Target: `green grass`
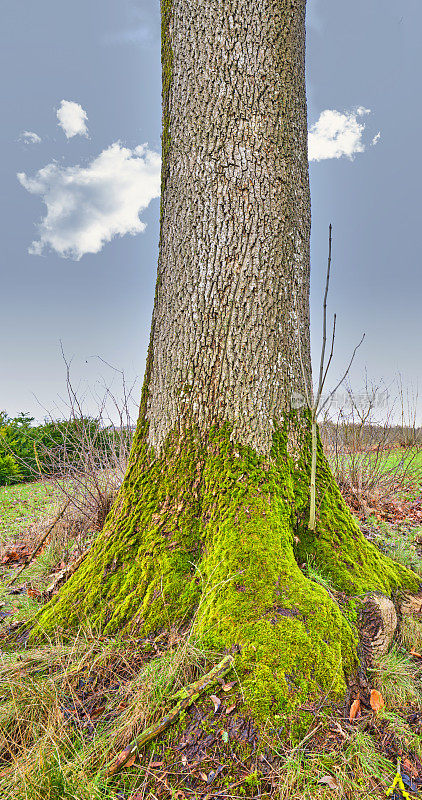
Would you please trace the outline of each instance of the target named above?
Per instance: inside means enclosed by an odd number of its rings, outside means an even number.
[[[380,691],[384,699],[386,710],[400,712],[403,708],[410,707],[419,711],[422,707],[422,700],[421,667],[405,652],[393,645],[392,649],[379,659],[374,669],[369,671],[372,675],[373,683]]]
[[[353,485],[363,491],[386,497],[391,495],[397,500],[403,502],[412,502],[421,496],[422,490],[422,448],[398,448],[387,451],[371,452],[367,451],[345,452],[336,456],[333,451],[327,450],[327,457],[335,474],[340,482],[344,481]]]
[[[376,520],[374,517],[369,517],[367,522],[373,526],[373,534],[372,541],[381,551],[396,561],[412,570],[422,576],[422,556],[420,552],[420,548],[419,541],[422,535],[422,529],[419,527],[415,527],[409,530],[407,527],[400,525],[395,527],[385,522]]]
[[[56,510],[56,502],[51,492],[43,481],[24,484],[0,487],[0,544],[15,540],[33,524],[44,519]]]

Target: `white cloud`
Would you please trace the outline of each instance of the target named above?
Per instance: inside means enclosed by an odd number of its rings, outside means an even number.
[[[33,144],[40,143],[42,140],[40,136],[34,132],[30,131],[24,131],[19,135],[19,140],[27,144]]]
[[[136,146],[133,150],[117,142],[101,152],[88,166],[64,167],[54,162],[39,170],[34,177],[29,177],[24,173],[18,173],[18,181],[31,193],[40,196],[48,209],[39,226],[39,239],[31,244],[28,252],[39,255],[49,247],[63,257],[78,260],[86,253],[98,253],[114,236],[135,235],[145,230],[145,225],[139,218],[139,214],[146,209],[152,200],[160,195],[160,177],[161,159],[159,154],[148,149],[147,145]]]
[[[88,131],[86,123],[87,119],[88,119],[87,114],[80,104],[72,101],[62,100],[59,108],[57,111],[58,124],[63,130],[68,139],[76,135],[88,136]]]
[[[325,159],[339,158],[345,156],[351,159],[358,153],[364,152],[365,146],[363,135],[366,124],[357,118],[370,114],[370,110],[360,106],[354,111],[348,111],[344,113],[334,110],[324,110],[317,121],[310,128],[308,134],[308,152],[310,161],[319,161]]]
[[[381,132],[379,131],[373,138],[371,143],[372,145],[376,145],[379,141],[381,137]]]

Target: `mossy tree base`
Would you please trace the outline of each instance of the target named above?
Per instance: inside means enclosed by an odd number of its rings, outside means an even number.
[[[34,636],[89,623],[108,634],[149,634],[176,627],[191,627],[195,640],[219,653],[238,645],[237,668],[241,675],[246,704],[257,720],[276,716],[324,693],[339,698],[356,666],[357,635],[352,612],[345,612],[322,586],[308,579],[299,565],[311,558],[336,589],[352,596],[374,589],[390,595],[400,590],[417,590],[417,576],[387,558],[363,537],[334,482],[320,446],[318,454],[317,485],[318,528],[315,536],[308,531],[310,442],[308,416],[289,415],[274,433],[270,458],[257,455],[252,449],[232,442],[228,426],[212,429],[205,442],[192,432],[169,437],[160,457],[155,458],[145,445],[141,425],[133,451],[134,456],[119,497],[89,556],[60,592],[41,613]]]

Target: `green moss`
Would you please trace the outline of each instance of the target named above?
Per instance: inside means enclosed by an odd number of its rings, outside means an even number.
[[[305,702],[325,694],[339,698],[346,690],[346,679],[355,670],[357,649],[356,610],[346,597],[341,606],[325,587],[309,579],[299,566],[309,552],[335,589],[355,595],[374,587],[390,593],[401,587],[418,585],[418,578],[377,551],[363,538],[329,473],[327,463],[319,451],[317,476],[319,507],[317,536],[313,539],[307,529],[309,486],[309,445],[306,421],[289,414],[274,435],[270,458],[232,441],[229,426],[212,429],[205,441],[194,432],[169,436],[159,458],[147,449],[140,420],[130,467],[116,504],[85,563],[41,613],[36,634],[89,621],[107,634],[154,633],[176,626],[191,626],[192,637],[201,645],[219,652],[232,648],[237,652],[236,667],[240,674],[247,708],[257,721],[277,720],[280,714],[289,714]],[[293,432],[303,427],[302,446],[290,453]]]

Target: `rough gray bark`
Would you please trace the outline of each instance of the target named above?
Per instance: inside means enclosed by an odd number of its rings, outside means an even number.
[[[149,443],[159,450],[170,430],[178,428],[181,420],[191,420],[204,431],[218,419],[234,423],[233,436],[264,454],[271,447],[272,425],[289,403],[292,392],[304,389],[297,347],[296,305],[299,311],[302,356],[309,376],[309,248],[310,220],[305,83],[305,0],[162,0],[162,11],[166,16],[166,34],[163,41],[165,146],[164,151],[161,239],[156,300],[154,306],[146,403]]]

